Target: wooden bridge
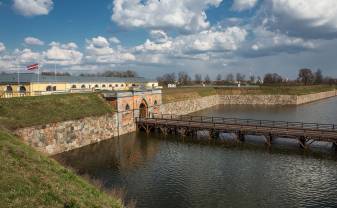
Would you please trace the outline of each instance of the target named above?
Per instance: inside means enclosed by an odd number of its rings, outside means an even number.
[[[273,138],[287,138],[296,139],[299,143],[301,148],[307,149],[309,145],[316,141],[320,141],[331,142],[335,150],[337,151],[337,125],[333,124],[306,123],[300,122],[275,121],[267,120],[242,119],[234,118],[212,117],[198,116],[162,114],[153,114],[148,118],[136,118],[136,122],[139,129],[144,130],[148,133],[155,130],[158,130],[165,135],[170,134],[176,134],[184,136],[196,136],[198,131],[205,131],[209,132],[209,138],[218,139],[221,132],[222,133],[231,133],[236,135],[236,141],[242,143],[245,139],[245,135],[257,135],[264,136],[266,145],[271,147]]]

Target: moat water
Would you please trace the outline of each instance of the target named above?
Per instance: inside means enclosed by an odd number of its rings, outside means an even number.
[[[304,153],[292,139],[287,142],[275,140],[271,150],[266,148],[259,137],[249,137],[246,144],[240,147],[201,142],[182,141],[180,137],[170,136],[164,138],[160,135],[153,134],[148,136],[142,133],[134,133],[61,154],[54,157],[63,163],[74,168],[78,173],[87,175],[93,179],[98,180],[108,189],[119,187],[127,189],[127,198],[135,200],[138,208],[175,208],[258,207],[337,207],[337,156],[330,148],[331,144],[323,143],[314,144],[310,153]],[[337,97],[317,102],[299,106],[219,106],[195,113],[197,115],[233,117],[259,119],[313,122],[324,123],[337,123]]]

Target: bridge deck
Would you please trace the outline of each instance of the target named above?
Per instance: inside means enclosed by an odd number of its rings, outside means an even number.
[[[151,118],[137,118],[137,124],[140,125],[152,128],[184,128],[188,130],[205,130],[228,133],[233,133],[259,135],[265,135],[282,137],[293,138],[301,138],[332,142],[335,144],[337,143],[337,126],[333,124],[304,123],[300,122],[273,121],[265,120],[242,119],[232,118],[211,117],[195,116],[158,115],[155,115]]]

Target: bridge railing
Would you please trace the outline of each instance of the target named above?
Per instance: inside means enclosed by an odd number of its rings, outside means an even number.
[[[271,120],[260,120],[252,119],[230,118],[220,117],[198,116],[186,115],[164,114],[151,114],[150,118],[155,119],[167,120],[174,121],[184,121],[188,122],[209,123],[216,124],[239,125],[251,126],[262,127],[282,128],[293,129],[301,129],[316,130],[333,131],[337,131],[337,125],[333,124],[306,123],[302,122],[275,121]]]

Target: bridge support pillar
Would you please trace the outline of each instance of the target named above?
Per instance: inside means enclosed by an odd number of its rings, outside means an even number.
[[[337,152],[337,142],[333,142],[332,148]]]
[[[272,146],[272,142],[273,138],[272,134],[267,135],[265,137],[266,141],[266,145],[270,148]]]
[[[239,132],[238,132],[236,136],[238,137],[236,137],[238,142],[241,143],[245,141],[245,136],[241,131]]]
[[[211,130],[210,133],[210,138],[214,139],[218,139],[220,134],[219,132],[215,130]]]
[[[305,149],[307,149],[306,138],[303,136],[302,136],[298,139],[300,146],[300,148]]]

